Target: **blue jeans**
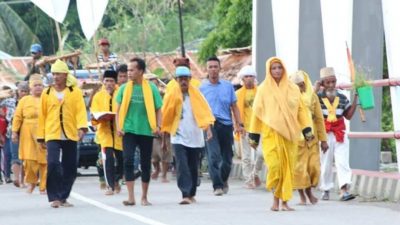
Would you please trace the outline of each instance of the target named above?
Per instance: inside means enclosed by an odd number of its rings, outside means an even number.
[[[175,155],[177,174],[177,180],[178,188],[181,190],[183,198],[192,197],[196,196],[197,183],[198,175],[199,153],[202,148],[192,148],[179,144],[173,144],[173,147]]]
[[[232,164],[233,152],[232,146],[233,142],[233,125],[225,125],[217,121],[212,128],[211,127],[213,138],[206,142],[207,148],[207,152],[208,168],[209,172],[213,185],[214,190],[224,187],[224,183],[228,180],[231,169]]]
[[[16,155],[17,157],[15,161],[17,163],[19,162],[18,157],[18,144],[13,143],[10,138],[6,138],[5,143],[3,150],[4,160],[4,175],[6,178],[10,178],[11,172],[11,167],[13,160],[14,157],[12,156],[16,154],[11,153],[13,152],[15,148],[17,153]]]

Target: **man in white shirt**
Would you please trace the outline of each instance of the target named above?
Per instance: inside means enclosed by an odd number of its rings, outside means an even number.
[[[181,66],[176,68],[176,78],[179,85],[174,87],[168,92],[164,98],[164,104],[162,108],[162,124],[161,128],[163,135],[162,149],[166,150],[167,146],[166,139],[167,135],[171,135],[171,141],[175,155],[177,172],[177,180],[178,186],[182,194],[182,200],[179,204],[190,204],[195,202],[195,197],[197,185],[198,172],[199,154],[201,150],[205,145],[203,130],[205,130],[207,135],[207,140],[212,137],[211,127],[214,123],[215,119],[209,106],[205,98],[198,89],[190,85],[191,74],[189,68]]]

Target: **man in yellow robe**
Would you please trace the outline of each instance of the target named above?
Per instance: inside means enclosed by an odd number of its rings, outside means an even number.
[[[87,131],[87,113],[82,91],[74,85],[67,86],[67,77],[73,77],[69,72],[67,64],[60,60],[58,60],[52,65],[51,70],[54,80],[54,85],[45,89],[42,94],[39,105],[39,118],[37,138],[38,142],[43,144],[46,143],[47,151],[48,170],[47,183],[47,193],[49,202],[52,202],[50,207],[57,208],[61,206],[66,207],[74,206],[67,201],[77,174],[77,142],[82,139]]]
[[[267,184],[267,189],[272,190],[274,194],[274,199],[271,211],[278,211],[280,202],[282,201],[282,211],[293,211],[294,209],[288,206],[287,202],[292,198],[293,184],[293,177],[295,162],[297,151],[297,143],[302,131],[307,140],[313,139],[310,119],[301,97],[300,89],[288,79],[287,73],[282,61],[279,58],[273,57],[266,62],[266,70],[267,72],[265,80],[258,86],[258,90],[253,105],[253,115],[250,128],[250,133],[249,137],[253,147],[257,146],[259,137],[257,134],[261,134],[264,158],[268,167]]]
[[[25,181],[28,185],[27,193],[32,193],[40,177],[40,182],[39,189],[41,194],[45,194],[46,188],[47,170],[46,149],[36,142],[36,136],[38,121],[38,113],[40,105],[40,97],[43,90],[43,83],[40,74],[31,74],[29,81],[29,86],[31,90],[31,94],[22,98],[19,102],[14,115],[12,127],[12,139],[15,143],[19,142],[19,159],[23,161],[25,177]]]
[[[236,91],[237,100],[237,104],[240,114],[242,120],[244,124],[244,128],[247,133],[250,128],[250,122],[252,115],[252,107],[257,90],[256,81],[256,72],[254,68],[250,65],[246,65],[239,71],[238,75],[243,83],[243,87],[242,87]],[[241,146],[241,156],[243,176],[245,181],[245,188],[253,189],[261,185],[261,182],[258,173],[262,170],[264,162],[263,156],[260,152],[260,147],[256,150],[257,149],[252,149],[248,141],[247,134],[243,135],[237,134],[235,135],[238,136],[239,142]]]
[[[316,135],[314,139],[310,142],[306,142],[302,136],[298,144],[297,162],[295,167],[294,180],[294,189],[298,189],[300,196],[300,205],[306,205],[306,196],[311,204],[316,204],[318,200],[312,193],[311,188],[316,188],[319,182],[320,170],[320,165],[319,143],[324,154],[328,149],[327,139],[325,130],[324,119],[318,97],[314,92],[308,75],[303,71],[298,71],[291,75],[290,78],[292,82],[299,86],[301,93],[301,97],[305,105],[309,115],[313,122],[313,130]]]
[[[122,138],[117,135],[115,116],[117,109],[117,103],[115,99],[116,93],[118,92],[116,82],[117,84],[117,72],[110,70],[105,70],[103,77],[103,82],[104,88],[95,94],[93,98],[90,111],[92,115],[92,124],[98,127],[96,134],[101,147],[102,161],[103,169],[105,176],[108,188],[105,193],[107,195],[113,195],[114,191],[119,194],[121,188],[118,181],[122,178],[123,170]],[[104,115],[97,118],[95,115],[103,112]]]
[[[195,202],[195,198],[197,186],[198,173],[199,155],[201,150],[205,145],[203,130],[206,130],[208,140],[212,137],[211,127],[215,120],[211,110],[205,98],[197,88],[193,87],[190,83],[191,75],[190,70],[186,67],[181,66],[176,68],[176,78],[179,85],[173,89],[165,96],[164,103],[162,110],[162,116],[163,146],[164,151],[167,147],[168,143],[166,137],[171,136],[171,141],[175,154],[177,173],[177,180],[178,186],[182,193],[182,200],[179,204],[190,204]]]

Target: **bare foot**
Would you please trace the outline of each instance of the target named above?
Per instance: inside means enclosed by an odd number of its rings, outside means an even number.
[[[255,185],[252,183],[246,183],[245,186],[245,188],[250,189],[255,189]]]
[[[114,188],[115,192],[115,193],[119,194],[121,191],[121,186],[117,183],[116,183]]]
[[[295,211],[295,209],[288,206],[287,202],[283,202],[282,205],[281,210],[284,211]]]
[[[188,198],[190,199],[191,203],[196,203],[197,202],[195,198],[193,197]]]
[[[144,206],[151,206],[152,204],[146,199],[142,199],[141,201],[141,205]]]
[[[254,183],[255,187],[259,187],[261,185],[261,181],[259,177],[256,175],[254,177]]]
[[[157,180],[159,175],[159,171],[155,170],[157,171],[154,171],[151,175],[151,177],[153,180]]]
[[[34,184],[29,184],[28,189],[27,187],[26,193],[31,194],[32,194],[34,190],[36,185]]]
[[[279,211],[279,207],[272,206],[270,209],[272,211]]]
[[[163,183],[169,183],[169,180],[165,177],[163,177],[161,181]]]
[[[41,190],[40,193],[40,195],[46,195],[47,194],[46,190]]]
[[[318,203],[318,199],[314,196],[311,196],[309,199],[309,201],[312,202],[310,203],[314,205]]]

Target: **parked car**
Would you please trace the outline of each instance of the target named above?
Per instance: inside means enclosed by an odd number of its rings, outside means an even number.
[[[89,126],[88,132],[85,135],[82,140],[78,142],[78,167],[83,167],[86,169],[91,166],[96,166],[96,163],[98,158],[98,154],[100,150],[100,146],[96,143],[95,142],[95,131],[93,127]]]

